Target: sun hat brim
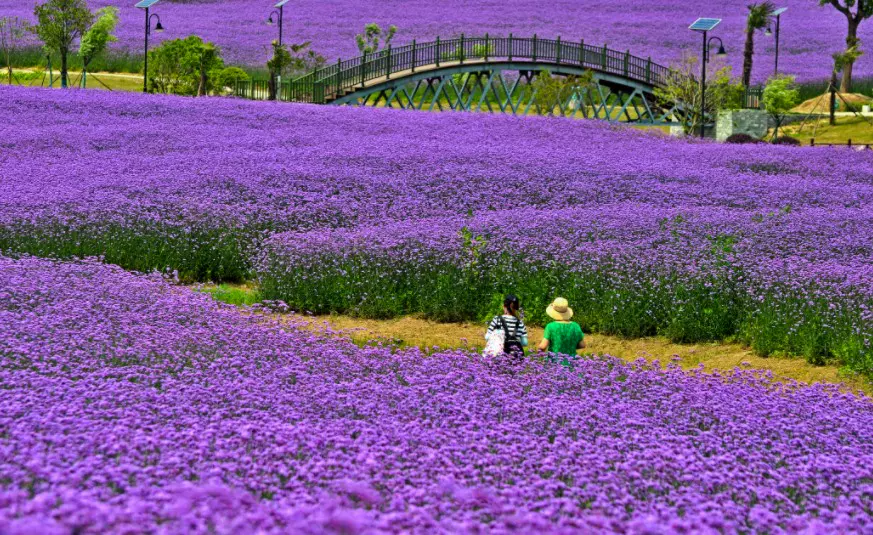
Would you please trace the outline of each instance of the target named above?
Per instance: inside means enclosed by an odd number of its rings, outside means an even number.
[[[573,315],[573,309],[568,307],[566,311],[562,313],[554,309],[553,305],[549,305],[546,311],[547,315],[553,319],[561,321],[565,321],[571,319]]]

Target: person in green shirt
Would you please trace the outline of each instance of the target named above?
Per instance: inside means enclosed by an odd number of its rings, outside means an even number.
[[[547,308],[546,312],[548,316],[555,320],[546,326],[543,339],[538,348],[540,351],[544,351],[571,356],[575,356],[577,349],[585,348],[584,335],[578,323],[570,321],[573,315],[573,311],[570,307],[566,299],[558,297]]]

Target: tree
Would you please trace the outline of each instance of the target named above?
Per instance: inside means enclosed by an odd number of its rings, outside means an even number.
[[[61,60],[61,86],[65,88],[68,86],[68,56],[75,40],[84,34],[93,22],[94,16],[87,6],[85,0],[50,0],[35,7],[34,12],[38,22],[34,30],[48,50],[58,50]]]
[[[279,78],[284,70],[292,63],[292,58],[285,45],[281,45],[275,39],[272,43],[273,54],[271,59],[266,63],[270,74],[269,85],[269,100],[277,100]]]
[[[87,30],[80,40],[79,55],[82,59],[83,63],[83,75],[82,86],[84,87],[86,82],[85,78],[85,74],[91,61],[96,57],[105,51],[108,44],[117,40],[113,33],[119,23],[118,8],[113,6],[108,6],[97,10],[96,14],[97,18],[93,25]]]
[[[840,53],[836,53],[832,55],[834,61],[829,88],[830,97],[829,110],[829,125],[836,125],[835,115],[837,90],[837,75],[844,69],[846,65],[854,63],[862,54],[856,47],[850,47],[845,51]]]
[[[535,92],[533,97],[538,113],[548,116],[554,116],[556,108],[562,116],[565,112],[565,107],[574,96],[577,102],[582,103],[582,114],[587,116],[587,108],[582,98],[594,85],[593,72],[587,71],[583,76],[552,76],[549,72],[544,70],[530,83]]]
[[[220,49],[210,42],[204,42],[199,36],[190,36],[186,38],[166,41],[148,53],[150,66],[148,83],[150,90],[165,93],[205,96],[212,90],[215,79],[224,68],[224,63],[220,55]]]
[[[206,96],[212,88],[210,77],[213,72],[223,70],[224,64],[220,54],[220,49],[211,42],[202,42],[199,48],[191,48],[186,60],[192,62],[198,74],[198,83],[197,96]]]
[[[800,100],[800,95],[795,83],[795,77],[791,76],[776,76],[769,79],[763,91],[761,99],[762,106],[767,113],[774,119],[775,127],[773,138],[775,140],[778,136],[779,129],[789,111],[799,104]]]
[[[733,81],[731,69],[728,65],[720,68],[710,63],[707,77],[705,110],[701,115],[701,98],[700,83],[696,76],[700,69],[698,57],[686,56],[680,64],[672,68],[664,86],[655,89],[656,98],[668,104],[676,104],[681,108],[675,116],[679,119],[685,133],[690,134],[700,129],[701,123],[708,117],[715,117],[722,109],[741,108],[744,90],[742,85]]]
[[[16,49],[20,47],[31,30],[30,26],[24,21],[16,17],[0,17],[0,54],[2,54],[6,65],[8,77],[8,83],[11,85],[13,81],[12,57]]]
[[[293,73],[307,73],[321,68],[325,65],[326,61],[325,57],[310,49],[311,42],[308,41],[300,44],[293,44],[290,46],[291,56],[291,63],[288,70]]]
[[[873,0],[818,0],[821,7],[829,4],[846,17],[848,24],[848,28],[846,40],[847,49],[860,51],[860,40],[857,35],[859,26],[863,20],[873,17]],[[842,67],[842,77],[840,91],[842,93],[850,93],[852,88],[852,79],[854,62],[857,56],[853,58],[846,58],[847,62]]]
[[[750,88],[754,49],[754,33],[764,28],[769,24],[775,10],[775,6],[770,0],[760,3],[754,3],[747,6],[748,12],[745,33],[746,34],[745,41],[743,65],[742,78],[742,83],[744,87]]]
[[[375,23],[370,23],[365,26],[364,33],[356,35],[356,40],[357,46],[360,52],[365,55],[369,55],[375,53],[380,49],[380,42],[384,39],[383,47],[388,47],[396,34],[397,27],[393,25],[390,26],[387,32],[384,32],[380,26]]]

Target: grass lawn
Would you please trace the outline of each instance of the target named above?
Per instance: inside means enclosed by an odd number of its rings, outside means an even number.
[[[799,139],[805,147],[811,143],[811,138],[815,139],[816,144],[824,144],[831,143],[846,144],[850,138],[853,144],[873,144],[873,117],[862,117],[849,116],[845,117],[837,117],[835,126],[828,125],[828,119],[818,120],[810,120],[805,125],[795,124],[780,128],[780,135],[789,135]]]
[[[86,88],[119,91],[142,91],[143,78],[141,74],[97,73],[89,73],[86,78]],[[23,70],[14,70],[13,85],[18,85],[34,87],[49,87],[49,74],[41,71]],[[81,79],[81,72],[70,72],[69,86],[79,88]],[[60,77],[58,72],[54,72],[54,81],[51,87],[60,88]],[[4,71],[0,77],[0,85],[9,85],[7,76]]]
[[[676,344],[663,337],[631,339],[599,334],[585,334],[587,348],[579,354],[607,354],[630,361],[641,358],[660,361],[663,366],[677,356],[683,369],[697,368],[702,363],[707,371],[728,371],[738,367],[770,370],[777,379],[798,381],[808,383],[843,383],[850,389],[873,395],[873,386],[862,377],[846,373],[837,366],[814,366],[799,358],[761,357],[745,346],[727,343]],[[305,317],[290,315],[296,325],[302,319],[309,323],[307,328],[320,333],[331,333],[346,336],[359,345],[375,343],[400,347],[418,347],[428,352],[438,349],[464,349],[479,351],[483,348],[485,326],[474,323],[440,323],[413,317],[384,320],[372,320],[340,315]],[[218,300],[236,305],[251,305],[260,301],[256,287],[249,285],[196,285],[195,290],[207,292]],[[543,328],[528,327],[530,347],[534,348],[542,341]]]

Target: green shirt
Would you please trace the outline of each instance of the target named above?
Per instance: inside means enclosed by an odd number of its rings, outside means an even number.
[[[584,335],[578,323],[574,322],[563,323],[563,322],[554,321],[546,325],[544,336],[549,342],[549,352],[570,355],[576,355],[577,348]]]

